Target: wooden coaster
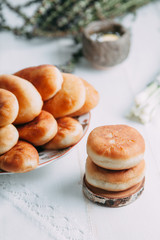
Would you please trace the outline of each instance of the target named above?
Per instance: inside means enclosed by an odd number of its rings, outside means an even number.
[[[83,185],[83,192],[86,197],[90,200],[95,203],[109,207],[120,207],[125,206],[133,202],[140,196],[144,189],[145,177],[144,177],[142,181],[134,186],[124,191],[116,192],[106,191],[102,189],[97,188],[90,185],[86,180],[84,174]]]

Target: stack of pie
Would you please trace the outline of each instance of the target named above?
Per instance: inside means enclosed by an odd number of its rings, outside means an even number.
[[[111,125],[107,126],[103,126],[95,128],[89,135],[87,143],[87,149],[88,157],[86,161],[86,166],[84,182],[84,192],[87,197],[91,200],[95,202],[100,203],[112,207],[116,207],[124,205],[131,202],[137,198],[143,190],[145,169],[144,153],[145,149],[145,143],[143,138],[141,134],[135,129],[129,126],[125,125]]]

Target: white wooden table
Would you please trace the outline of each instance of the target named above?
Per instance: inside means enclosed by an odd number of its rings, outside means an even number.
[[[128,16],[124,22],[127,26],[132,26],[132,43],[129,56],[127,60],[118,66],[104,71],[100,71],[93,69],[87,61],[83,59],[77,66],[75,73],[94,85],[100,94],[100,102],[98,106],[91,114],[91,123],[88,132],[81,142],[65,157],[42,168],[23,174],[16,174],[8,176],[0,176],[0,240],[28,240],[37,239],[41,240],[60,239],[127,240],[160,240],[160,165],[160,118],[156,118],[149,124],[145,126],[127,119],[125,115],[132,105],[135,94],[143,88],[160,70],[160,0],[138,10],[135,19],[132,21],[133,16]],[[82,189],[82,181],[86,157],[86,142],[88,134],[94,127],[107,124],[128,124],[138,129],[144,137],[146,142],[146,150],[145,159],[147,165],[145,191],[139,199],[130,205],[120,208],[113,209],[102,207],[92,203],[83,196]],[[69,57],[72,47],[70,40],[51,41],[47,40],[35,40],[29,41],[17,38],[11,34],[2,32],[0,35],[0,74],[5,73],[11,73],[28,66],[43,64],[47,63],[52,64],[58,64],[66,61]],[[40,208],[46,215],[43,222],[38,220],[38,216],[33,216],[27,209],[27,205],[29,210],[31,205],[26,195],[26,204],[24,193],[26,190],[35,196],[37,202],[45,203],[45,207]],[[50,226],[47,225],[47,217],[53,217],[53,223],[62,224],[61,220],[68,219],[69,227],[65,227],[65,235],[60,227]],[[81,231],[72,236],[72,226]],[[18,199],[18,195],[22,197],[23,193],[23,199]],[[61,236],[57,234],[61,230]],[[55,215],[55,209],[58,211]]]

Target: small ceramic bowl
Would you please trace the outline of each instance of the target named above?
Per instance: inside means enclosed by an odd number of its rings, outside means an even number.
[[[107,20],[103,21],[97,21],[93,22],[86,27],[83,32],[83,53],[86,58],[91,62],[93,66],[100,69],[104,69],[108,67],[114,66],[120,63],[126,59],[129,53],[130,45],[130,31],[120,24],[110,20]],[[117,32],[120,36],[116,39],[118,40],[110,41],[103,41],[101,42],[94,39],[91,36],[96,33],[96,34],[101,33],[106,33],[104,32],[109,32],[113,33]]]

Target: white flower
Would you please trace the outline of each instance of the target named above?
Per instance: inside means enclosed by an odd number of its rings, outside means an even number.
[[[151,121],[157,110],[160,105],[160,75],[158,75],[155,81],[151,82],[145,89],[136,96],[134,101],[134,105],[129,115],[131,117],[135,117],[144,124],[150,121]]]

